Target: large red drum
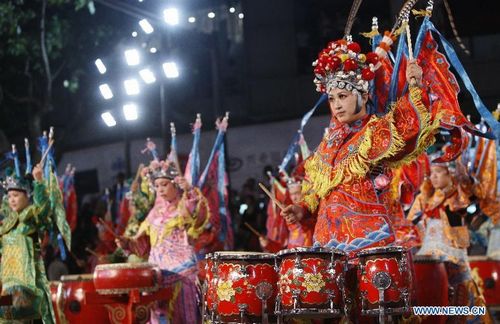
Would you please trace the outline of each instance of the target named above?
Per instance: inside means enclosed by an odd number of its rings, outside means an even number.
[[[343,315],[344,297],[343,292],[347,262],[347,257],[345,253],[339,250],[317,247],[319,248],[294,248],[278,252],[277,257],[280,263],[279,272],[280,278],[278,284],[279,292],[276,307],[276,313],[284,316],[317,317],[337,317]]]
[[[432,256],[417,255],[413,256],[415,280],[414,282],[415,294],[413,300],[416,306],[449,306],[448,282],[448,278],[444,262],[441,261],[438,257]],[[423,319],[422,323],[445,323],[448,317],[444,316],[428,316]]]
[[[359,291],[361,298],[361,314],[371,316],[400,315],[410,311],[410,305],[412,285],[412,266],[411,259],[405,248],[395,246],[393,247],[380,247],[372,248],[360,251],[357,255],[359,259],[358,272],[358,279]]]
[[[251,252],[238,252],[229,251],[225,252],[215,252],[213,258],[217,286],[216,287],[216,305],[214,311],[218,321],[225,322],[263,322],[268,315],[273,313],[274,304],[276,299],[278,276],[276,269],[275,258],[274,254]]]
[[[500,310],[500,283],[499,279],[500,273],[500,260],[491,259],[485,256],[469,256],[468,258],[473,278],[478,286],[479,290],[483,293],[486,303],[488,307]]]
[[[62,312],[58,314],[60,323],[82,323],[105,324],[110,323],[107,309],[102,305],[89,305],[86,301],[86,293],[95,292],[95,289],[92,274],[83,274],[81,275],[66,275],[61,277],[61,281],[56,291],[56,300],[55,304]]]
[[[93,279],[96,291],[101,294],[126,294],[135,289],[139,290],[141,292],[152,292],[159,289],[159,279],[161,274],[157,267],[148,263],[117,263],[115,264],[101,264],[97,266],[94,271]]]

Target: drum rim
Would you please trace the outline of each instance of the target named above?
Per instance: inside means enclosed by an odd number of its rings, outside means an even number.
[[[357,256],[364,256],[376,254],[380,252],[390,252],[388,253],[395,252],[407,252],[407,249],[401,246],[391,246],[387,247],[375,247],[362,250],[357,253]]]
[[[213,253],[213,257],[212,255],[213,260],[240,260],[271,259],[275,259],[275,254],[262,252],[257,252],[235,251],[218,251]],[[233,253],[226,253],[229,252],[242,252],[241,254]]]
[[[126,269],[144,269],[149,268],[154,269],[156,266],[150,263],[144,262],[140,262],[142,263],[121,263],[103,264],[97,265],[94,271],[95,274],[98,270],[105,270]]]
[[[436,263],[443,262],[443,261],[439,256],[431,255],[414,255],[412,256],[413,262],[417,262],[418,261],[423,263],[424,262],[438,262]]]
[[[320,254],[324,253],[327,254],[339,254],[343,256],[347,256],[347,253],[341,250],[332,248],[324,247],[298,247],[294,248],[282,250],[276,253],[276,256],[280,256],[303,252],[306,252]]]
[[[337,308],[328,308],[322,309],[324,308],[298,308],[292,309],[284,308],[280,310],[278,314],[285,316],[302,315],[316,315],[316,314],[320,316],[323,315],[340,315],[344,314],[340,306]]]
[[[93,274],[91,273],[87,273],[85,274],[80,274],[66,275],[62,275],[60,279],[60,282],[65,283],[65,282],[84,281],[92,281],[93,279]]]
[[[471,262],[478,261],[492,261],[496,262],[500,261],[500,259],[496,259],[489,257],[486,255],[475,255],[469,256],[468,254],[467,259],[469,261],[473,261]]]

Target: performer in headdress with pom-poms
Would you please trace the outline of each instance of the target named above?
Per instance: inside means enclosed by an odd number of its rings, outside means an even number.
[[[0,223],[1,249],[1,264],[0,273],[2,297],[11,297],[12,304],[0,306],[0,322],[25,321],[40,319],[45,323],[55,323],[55,319],[48,282],[42,257],[41,249],[42,239],[49,233],[58,240],[61,253],[65,253],[64,240],[67,246],[71,247],[69,226],[66,221],[61,192],[56,178],[52,169],[50,152],[53,142],[52,131],[47,147],[43,149],[43,155],[40,163],[32,168],[28,144],[26,155],[26,172],[22,175],[19,159],[14,145],[10,154],[15,166],[14,172],[6,172],[6,178],[2,184],[6,192],[6,196],[2,200],[1,212],[4,217]],[[47,172],[44,177],[44,168]],[[44,167],[46,162],[48,166]]]
[[[161,161],[155,158],[147,169],[149,173],[149,184],[154,188],[156,196],[153,207],[141,225],[136,235],[132,239],[120,238],[117,243],[125,250],[133,252],[140,257],[145,253],[140,249],[142,240],[148,239],[150,247],[148,262],[158,265],[162,272],[162,286],[172,288],[172,299],[161,302],[151,316],[152,323],[159,323],[161,316],[166,316],[170,323],[199,323],[198,305],[197,272],[197,266],[193,242],[203,231],[207,220],[208,206],[207,201],[198,189],[189,185],[185,178],[179,175],[178,163],[169,160]]]
[[[302,203],[288,206],[283,214],[292,222],[301,221],[310,217],[317,217],[315,232],[315,245],[338,248],[348,252],[376,246],[384,246],[394,241],[394,234],[388,215],[387,203],[382,194],[387,188],[390,182],[392,169],[407,160],[413,159],[432,144],[433,136],[439,125],[432,120],[427,108],[428,101],[421,85],[422,70],[415,61],[408,61],[406,76],[409,84],[409,92],[397,100],[390,111],[382,117],[368,114],[367,105],[369,97],[370,82],[374,79],[376,70],[387,54],[394,39],[393,35],[388,31],[375,51],[363,55],[359,44],[351,41],[350,37],[332,42],[319,55],[318,60],[314,62],[315,68],[317,90],[327,94],[332,115],[328,131],[316,151],[305,163],[305,180],[303,184],[304,199]]]

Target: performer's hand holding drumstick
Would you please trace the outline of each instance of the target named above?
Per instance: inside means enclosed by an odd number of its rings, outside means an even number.
[[[302,208],[298,205],[293,204],[285,206],[274,197],[262,183],[259,183],[259,186],[264,192],[270,198],[272,202],[276,204],[281,211],[281,216],[285,219],[288,224],[293,224],[301,220],[304,216],[304,212]]]
[[[265,236],[261,234],[248,223],[246,222],[244,222],[244,224],[254,235],[258,236],[261,247],[264,248],[269,244],[269,241]]]
[[[298,205],[292,204],[286,207],[282,210],[281,214],[288,224],[293,224],[299,222],[304,216],[304,211],[302,207]]]

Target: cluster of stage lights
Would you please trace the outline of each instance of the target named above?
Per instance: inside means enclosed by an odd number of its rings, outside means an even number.
[[[176,8],[168,8],[163,11],[163,18],[166,24],[171,26],[175,26],[179,24],[181,20],[181,16],[179,12]],[[129,96],[136,96],[140,94],[140,84],[138,78],[130,78],[122,82],[125,92]],[[128,66],[137,66],[141,64],[141,55],[139,50],[131,48],[124,51],[125,60]],[[162,63],[162,67],[165,77],[171,79],[179,77],[179,71],[176,63],[172,61]],[[132,103],[126,103],[122,108],[125,120],[130,121],[138,119],[138,108],[136,104]],[[145,84],[150,84],[155,83],[157,79],[154,72],[149,68],[144,68],[139,71],[139,76]],[[104,83],[99,86],[100,93],[105,100],[111,100],[114,96],[113,92],[108,83]],[[117,125],[116,119],[109,110],[101,114],[102,119],[108,127],[113,127]],[[151,23],[146,19],[142,19],[138,23],[144,33],[149,34],[153,33],[155,29]],[[105,74],[107,69],[102,59],[98,58],[94,62],[100,74]],[[216,15],[212,10],[206,14],[209,19],[215,19]],[[188,23],[192,24],[196,22],[196,17],[191,16],[187,18]],[[228,9],[230,14],[236,14],[236,10],[233,6]],[[156,47],[150,47],[149,52],[153,54],[157,52]],[[244,14],[238,12],[238,18],[243,20]],[[131,36],[138,37],[138,31],[134,31]]]
[[[123,85],[125,92],[128,96],[136,96],[140,94],[140,83],[138,78],[132,77],[123,81]],[[139,50],[135,49],[127,49],[124,53],[125,62],[126,62],[128,66],[137,66],[141,64],[141,58]],[[128,121],[138,120],[138,108],[136,104],[132,103],[126,103],[122,108],[124,118]],[[172,79],[180,76],[177,64],[172,61],[162,63],[163,72],[166,78]],[[151,84],[157,81],[155,74],[150,68],[142,68],[138,73],[141,80],[146,84]],[[100,93],[105,100],[110,100],[115,96],[109,84],[105,83],[99,86]],[[113,127],[117,125],[117,122],[111,111],[106,111],[101,114],[101,118],[108,127]],[[101,74],[105,74],[107,70],[103,60],[99,58],[95,60],[95,64],[98,70]]]

